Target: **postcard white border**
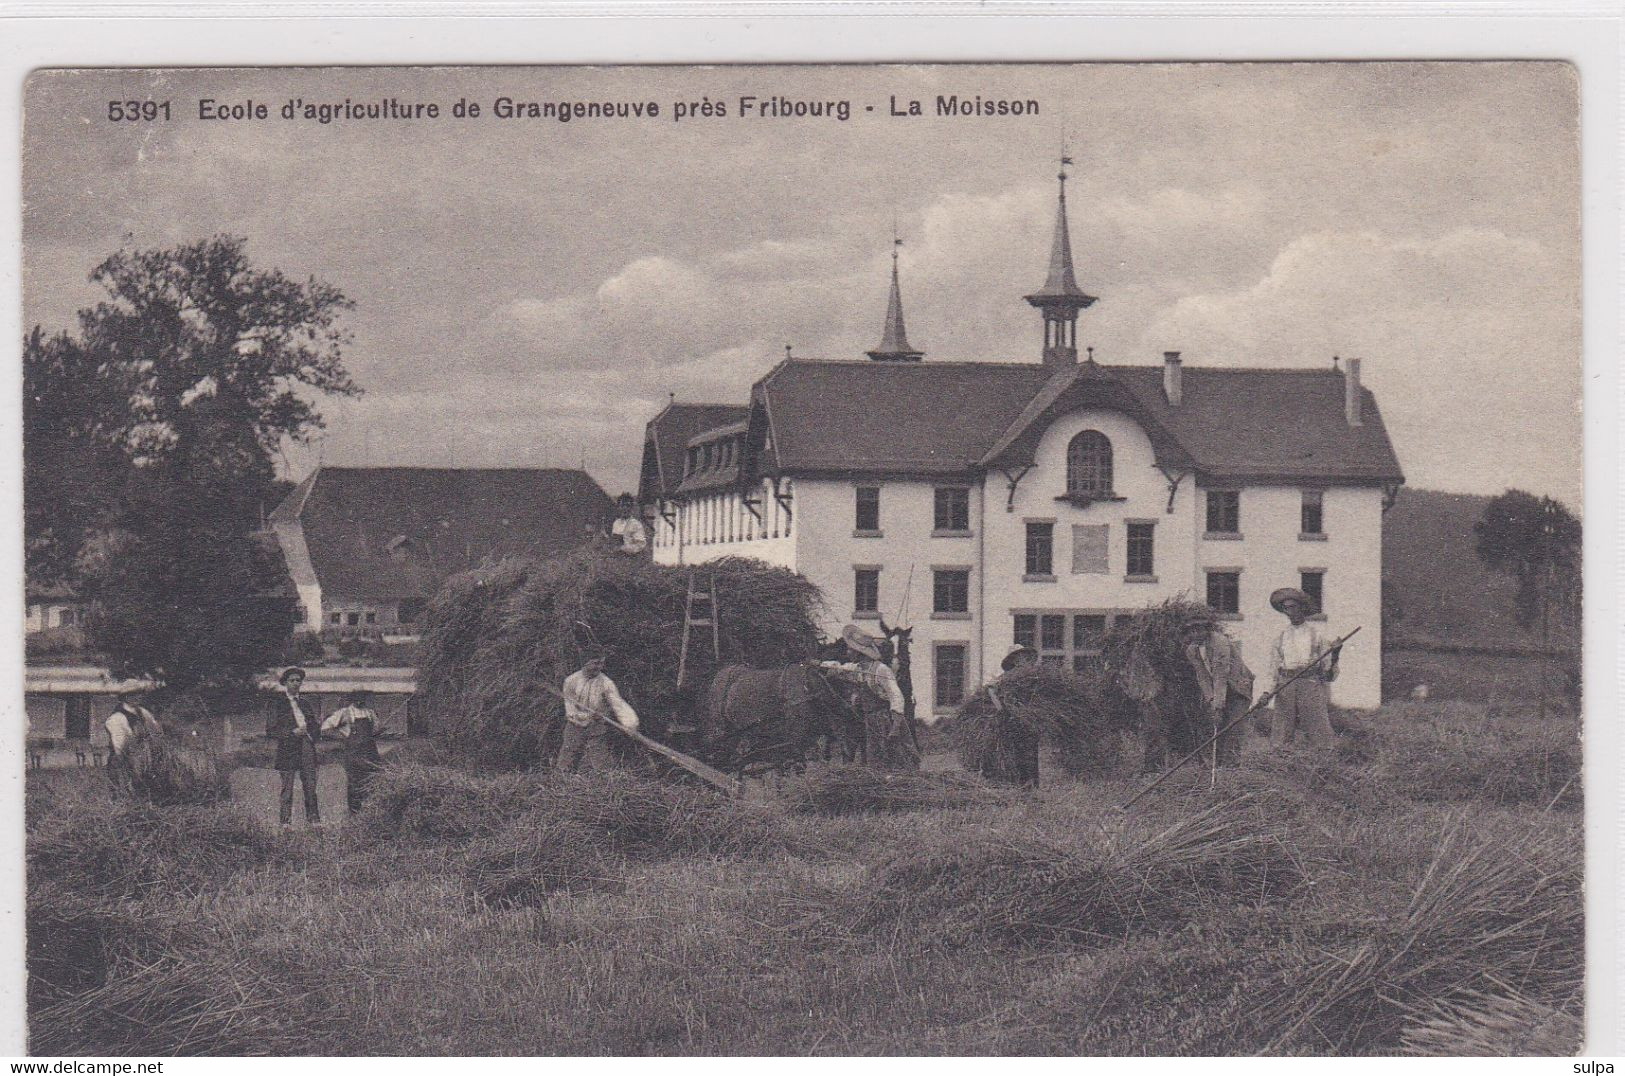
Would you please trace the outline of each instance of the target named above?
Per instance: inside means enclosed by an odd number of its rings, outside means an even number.
[[[1588,1055],[1614,1056],[1622,1051],[1619,877],[1625,818],[1619,793],[1625,764],[1619,732],[1621,625],[1620,412],[1620,8],[1618,4],[1145,3],[1051,4],[673,4],[623,4],[10,4],[0,18],[0,206],[20,207],[21,90],[28,72],[39,67],[641,63],[1028,62],[1167,60],[1561,59],[1580,72],[1582,121],[1586,496],[1586,837],[1588,908]],[[0,603],[0,683],[0,766],[6,777],[0,863],[22,864],[22,722],[23,587],[19,571]],[[20,870],[7,876],[0,908],[0,1054],[17,1054],[23,1046],[23,891]],[[20,209],[0,214],[0,339],[21,341]],[[0,509],[12,525],[0,530],[0,564],[22,565],[20,466],[0,471]],[[0,366],[0,447],[8,461],[20,461],[19,372],[15,360]],[[215,1071],[219,1062],[181,1062],[165,1071]],[[1166,1064],[1124,1059],[1108,1069]]]

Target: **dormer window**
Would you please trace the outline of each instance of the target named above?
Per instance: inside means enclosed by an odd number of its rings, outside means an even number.
[[[1084,505],[1096,500],[1116,500],[1113,491],[1112,447],[1105,435],[1095,430],[1085,430],[1073,438],[1067,449],[1066,493],[1058,499]]]

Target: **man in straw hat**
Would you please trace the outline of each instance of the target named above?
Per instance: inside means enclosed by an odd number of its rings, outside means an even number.
[[[610,730],[602,722],[613,719],[628,729],[637,730],[640,721],[634,709],[622,698],[616,685],[604,672],[606,656],[602,651],[590,652],[582,667],[565,678],[562,692],[566,718],[561,746],[556,765],[559,772],[572,773],[583,767],[588,771],[613,769],[614,761],[606,738]]]
[[[274,765],[280,776],[280,823],[291,826],[294,781],[297,774],[302,788],[306,823],[313,825],[321,822],[316,788],[318,778],[316,744],[320,736],[319,714],[299,695],[306,673],[301,667],[288,667],[279,678],[280,690],[274,695],[266,733],[277,745]]]
[[[869,763],[884,769],[918,769],[920,760],[909,733],[906,703],[893,671],[882,658],[880,642],[850,623],[842,630],[841,639],[851,659],[846,662],[824,661],[821,667],[866,689],[859,693],[859,707],[863,715]]]
[[[1271,666],[1277,687],[1271,734],[1272,747],[1283,748],[1299,737],[1305,745],[1314,748],[1329,748],[1334,740],[1328,714],[1328,683],[1336,679],[1339,654],[1334,648],[1329,657],[1292,683],[1286,681],[1328,653],[1329,645],[1319,626],[1307,619],[1313,611],[1313,602],[1298,588],[1282,587],[1269,596],[1272,607],[1287,617],[1289,624],[1277,637],[1272,647]]]
[[[1251,704],[1255,677],[1242,659],[1239,645],[1220,628],[1214,615],[1207,609],[1187,616],[1181,630],[1187,660],[1191,666],[1202,697],[1204,714],[1197,724],[1198,736],[1210,728],[1213,733],[1243,716]],[[1244,724],[1237,722],[1214,743],[1214,765],[1234,765],[1239,759],[1245,736]]]

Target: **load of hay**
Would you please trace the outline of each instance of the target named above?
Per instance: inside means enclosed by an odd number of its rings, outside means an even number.
[[[419,691],[439,741],[454,755],[467,762],[496,769],[528,768],[554,755],[562,729],[562,705],[542,685],[558,688],[593,649],[609,651],[608,673],[642,718],[644,731],[660,739],[669,718],[692,712],[715,670],[707,635],[690,648],[689,675],[682,693],[676,687],[689,569],[581,551],[549,561],[511,560],[451,578],[427,610],[419,664]],[[811,657],[818,642],[817,618],[822,599],[816,587],[795,573],[746,558],[724,558],[697,569],[701,582],[714,573],[718,601],[720,646],[723,662],[775,668]]]
[[[1200,711],[1198,690],[1182,645],[1181,624],[1204,607],[1182,599],[1173,599],[1118,619],[1102,639],[1102,661],[1095,667],[1076,672],[1048,665],[1020,667],[969,697],[953,725],[953,735],[963,766],[995,780],[1019,780],[1022,756],[1041,744],[1061,769],[1073,776],[1099,776],[1115,772],[1153,708],[1165,717],[1173,717],[1169,749],[1182,754],[1201,743],[1200,729],[1178,719]]]

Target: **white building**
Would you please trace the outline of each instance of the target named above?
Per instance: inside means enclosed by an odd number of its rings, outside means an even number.
[[[1380,703],[1382,515],[1404,478],[1370,392],[1360,385],[1358,360],[1311,369],[1189,368],[1171,351],[1157,365],[1107,365],[1077,360],[1076,315],[1095,301],[1075,284],[1063,177],[1048,279],[1027,301],[1041,312],[1045,336],[1040,362],[931,363],[907,345],[895,261],[884,340],[866,361],[783,361],[753,386],[748,407],[673,404],[648,424],[640,498],[654,517],[654,557],[661,564],[699,564],[724,556],[751,556],[796,570],[821,587],[829,606],[829,632],[849,620],[913,626],[913,684],[921,717],[949,713],[975,685],[993,677],[1012,642],[1033,644],[1047,661],[1082,667],[1098,657],[1100,635],[1115,617],[1178,595],[1206,601],[1218,613],[1256,671],[1267,680],[1270,643],[1286,621],[1267,604],[1271,590],[1295,585],[1317,599],[1330,632],[1363,631],[1347,649],[1332,693],[1334,705],[1372,708]]]

